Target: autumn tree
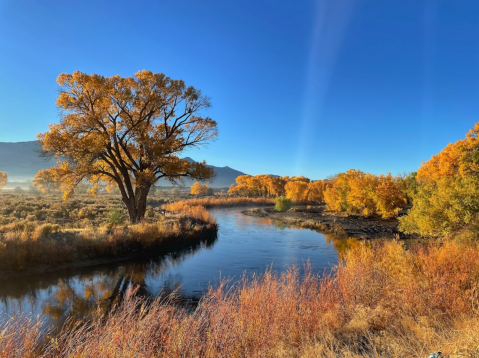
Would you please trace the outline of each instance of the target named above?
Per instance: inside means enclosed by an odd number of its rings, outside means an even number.
[[[2,189],[5,185],[7,182],[7,174],[4,172],[0,171],[0,189]]]
[[[283,196],[286,194],[285,190],[285,186],[287,182],[288,181],[284,178],[280,177],[269,176],[266,180],[266,185],[268,186],[269,194],[270,196],[275,197]]]
[[[412,210],[411,208],[407,215],[399,218],[400,223],[399,229],[406,233],[413,234],[419,234],[423,236],[444,236],[450,233],[464,228],[475,221],[479,212],[479,184],[477,178],[470,176],[445,176],[433,181],[429,181],[423,182],[419,185],[417,193],[414,198]]]
[[[378,178],[374,175],[357,170],[350,169],[346,173],[346,182],[348,187],[346,200],[348,211],[355,213],[360,213],[364,215],[370,215],[376,212],[376,188],[378,184]]]
[[[228,190],[228,194],[234,196],[248,196],[273,197],[285,195],[285,185],[287,181],[283,178],[270,175],[258,175],[254,176],[246,175],[241,175],[236,178],[236,185],[232,184]]]
[[[323,191],[324,200],[329,210],[347,212],[367,215],[371,215],[376,213],[380,214],[385,218],[397,216],[398,213],[406,203],[404,191],[404,186],[401,177],[394,177],[390,174],[378,176],[363,172],[359,170],[350,169],[345,173],[340,173],[325,184],[325,188]]]
[[[325,189],[323,193],[325,202],[327,206],[328,210],[335,211],[348,211],[348,206],[347,199],[348,193],[350,189],[348,184],[347,177],[345,173],[340,173],[332,178]]]
[[[414,196],[417,194],[418,189],[417,172],[413,172],[411,173],[402,175],[401,185],[401,189],[406,200],[407,204],[412,204]]]
[[[187,87],[182,80],[174,80],[162,74],[143,70],[130,77],[90,75],[76,71],[72,74],[62,74],[56,79],[61,87],[57,102],[61,112],[60,123],[48,126],[50,131],[37,135],[45,154],[57,157],[57,167],[48,169],[64,191],[64,197],[68,198],[79,183],[86,179],[97,188],[103,183],[115,183],[118,187],[132,223],[139,221],[145,214],[147,197],[150,189],[161,177],[175,183],[185,177],[201,180],[212,178],[214,171],[203,162],[191,163],[178,157],[185,149],[204,145],[217,137],[217,122],[202,115],[202,111],[210,107],[210,99],[199,90],[191,86]]]
[[[233,184],[229,187],[228,194],[232,196],[247,196],[247,197],[251,196],[250,180],[251,176],[249,175],[241,175],[236,178],[236,185]]]
[[[402,178],[398,177],[394,177],[390,174],[385,175],[380,175],[377,180],[376,186],[374,189],[374,199],[376,205],[376,209],[382,216],[384,218],[396,217],[401,209],[406,203],[407,201],[402,189]]]
[[[286,194],[286,198],[287,198],[294,202],[306,202],[308,199],[308,182],[300,180],[301,181],[290,181],[286,183],[285,188]]]
[[[211,194],[212,191],[207,184],[202,184],[199,182],[195,182],[192,186],[190,192],[191,194],[196,195],[206,195]]]
[[[291,177],[288,181],[299,181],[307,183],[311,182],[310,181],[310,179],[306,177],[302,176],[295,176]]]
[[[310,182],[307,189],[308,193],[308,200],[312,202],[321,203],[324,201],[324,190],[326,189],[327,183],[326,181],[322,180],[317,180],[319,181]]]
[[[479,213],[479,123],[476,123],[473,129],[468,132],[465,138],[447,146],[439,153],[421,165],[416,175],[417,181],[415,192],[412,199],[413,206],[406,216],[400,218],[400,228],[403,232],[431,236],[442,236],[461,229],[476,221]]]
[[[54,190],[58,189],[58,186],[55,180],[56,168],[41,170],[37,173],[32,181],[34,186],[42,193],[49,193]]]

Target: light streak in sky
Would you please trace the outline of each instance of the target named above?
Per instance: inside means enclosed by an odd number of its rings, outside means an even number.
[[[321,131],[322,111],[334,68],[339,54],[342,41],[354,10],[356,0],[318,0],[314,9],[314,24],[312,31],[311,43],[306,74],[303,109],[300,115],[300,127],[297,148],[295,172],[299,175],[306,170],[306,166],[315,165],[315,163],[305,163],[307,151],[313,149],[318,151],[321,147]],[[320,156],[316,159],[321,160]]]

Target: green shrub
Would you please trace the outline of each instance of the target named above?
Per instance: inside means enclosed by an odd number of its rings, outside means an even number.
[[[274,210],[282,212],[289,210],[291,208],[292,202],[291,200],[283,196],[281,196],[275,198],[275,205]]]
[[[111,211],[107,220],[108,224],[112,225],[113,226],[117,226],[122,225],[125,221],[125,217],[120,209],[115,209],[115,210]]]
[[[453,232],[457,232],[465,228],[475,222],[479,214],[479,181],[475,175],[469,175],[462,178],[459,174],[454,176],[442,177],[434,181],[428,180],[423,182],[418,185],[416,194],[413,197],[413,207],[409,210],[407,215],[399,218],[399,229],[408,234],[418,234],[422,236],[444,236]]]

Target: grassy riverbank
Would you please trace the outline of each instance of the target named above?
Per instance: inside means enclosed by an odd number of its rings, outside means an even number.
[[[121,201],[116,196],[82,197],[70,202],[62,202],[58,196],[18,195],[2,195],[2,211],[0,217],[0,278],[25,273],[49,270],[59,265],[85,263],[95,260],[137,256],[147,253],[173,250],[188,246],[193,242],[216,233],[216,223],[204,207],[196,206],[175,210],[175,214],[163,216],[158,209],[149,208],[147,218],[142,223],[131,225],[126,222],[126,218]]]
[[[454,241],[406,249],[400,243],[388,241],[370,245],[362,244],[344,254],[341,263],[329,276],[319,276],[309,271],[301,278],[296,268],[280,275],[267,271],[264,276],[246,280],[230,289],[226,284],[209,291],[193,314],[164,301],[146,302],[131,295],[105,320],[101,319],[91,322],[79,323],[76,330],[64,329],[60,336],[40,348],[40,325],[16,319],[0,328],[0,356],[11,357],[268,357],[425,357],[432,351],[441,350],[448,357],[479,356],[479,246]]]

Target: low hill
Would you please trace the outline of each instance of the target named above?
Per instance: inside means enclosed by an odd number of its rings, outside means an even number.
[[[0,142],[0,171],[6,171],[9,181],[24,181],[32,179],[38,171],[55,165],[55,159],[46,160],[39,155],[40,147],[36,141],[31,141],[27,142]],[[245,174],[227,166],[223,167],[213,167],[217,175],[213,182],[207,184],[213,187],[227,187],[235,182],[236,176],[243,175]],[[165,180],[161,180],[157,185],[168,186],[172,184]],[[188,180],[183,180],[184,186],[191,186],[194,181]],[[193,159],[187,157],[186,160],[193,161]]]

